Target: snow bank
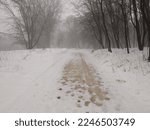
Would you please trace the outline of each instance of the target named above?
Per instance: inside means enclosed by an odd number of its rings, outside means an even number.
[[[108,112],[150,112],[150,94],[149,96],[150,90],[150,63],[149,63],[145,60],[146,50],[144,53],[140,52],[136,49],[132,49],[130,54],[126,54],[126,50],[119,50],[115,49],[114,48],[113,53],[108,53],[107,50],[99,50],[95,52],[94,52],[93,56],[97,58],[97,61],[96,66],[99,71],[104,83],[104,87],[109,91],[111,99],[113,99],[107,104],[105,104],[105,111]]]

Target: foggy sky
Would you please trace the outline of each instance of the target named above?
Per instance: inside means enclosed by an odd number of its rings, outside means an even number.
[[[62,0],[63,5],[62,18],[62,19],[66,19],[68,16],[73,15],[74,15],[73,5],[70,3],[74,0]]]
[[[73,0],[62,0],[62,7],[63,5],[62,10],[61,19],[64,20],[69,16],[74,14],[73,9],[73,7],[71,3]],[[8,32],[9,28],[8,19],[6,14],[3,10],[2,12],[2,9],[0,9],[0,32]]]
[[[0,10],[0,32],[7,32],[8,28],[8,23],[7,20],[8,22],[7,17],[8,17],[5,12],[1,9]]]

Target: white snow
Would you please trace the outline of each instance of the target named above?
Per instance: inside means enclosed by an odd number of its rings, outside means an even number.
[[[136,49],[132,49],[131,54],[126,54],[125,50],[113,50],[112,54],[107,52],[107,50],[98,50],[91,54],[91,50],[59,49],[38,49],[40,50],[20,51],[10,51],[0,52],[0,112],[66,112],[150,112],[150,63],[149,63],[143,59],[143,54]],[[76,107],[76,100],[77,92],[74,98],[69,97],[68,95],[57,90],[61,87],[67,91],[67,87],[63,87],[59,80],[62,78],[64,67],[72,60],[76,60],[80,52],[83,55],[86,62],[94,67],[101,80],[100,81],[102,85],[100,88],[108,92],[108,96],[110,100],[104,102],[102,106],[98,106],[91,104],[88,106]],[[59,96],[62,99],[58,99]]]
[[[150,63],[148,63],[145,59],[146,53],[140,52],[136,49],[132,49],[130,54],[126,54],[126,50],[113,50],[112,54],[105,51],[96,51],[94,54],[95,57],[97,57],[97,63],[95,64],[100,72],[104,85],[105,88],[109,91],[110,97],[111,98],[110,102],[106,102],[105,107],[105,112],[150,112]]]

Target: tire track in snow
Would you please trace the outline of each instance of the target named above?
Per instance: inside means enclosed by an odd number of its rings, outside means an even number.
[[[102,106],[104,101],[110,100],[107,95],[108,93],[102,90],[101,88],[102,86],[99,77],[96,72],[92,65],[88,65],[84,59],[84,58],[83,54],[78,54],[77,59],[74,59],[69,62],[65,67],[63,73],[62,79],[61,80],[61,84],[69,89],[66,93],[66,94],[72,98],[76,96],[76,106],[81,108],[83,106],[87,107],[91,104],[93,104],[97,106],[98,107]],[[59,91],[62,91],[63,89],[64,88],[59,88]]]

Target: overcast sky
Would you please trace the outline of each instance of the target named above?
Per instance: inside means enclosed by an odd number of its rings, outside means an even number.
[[[64,19],[69,16],[74,14],[73,7],[74,6],[70,3],[74,0],[62,0],[63,2],[63,9],[62,18]]]

